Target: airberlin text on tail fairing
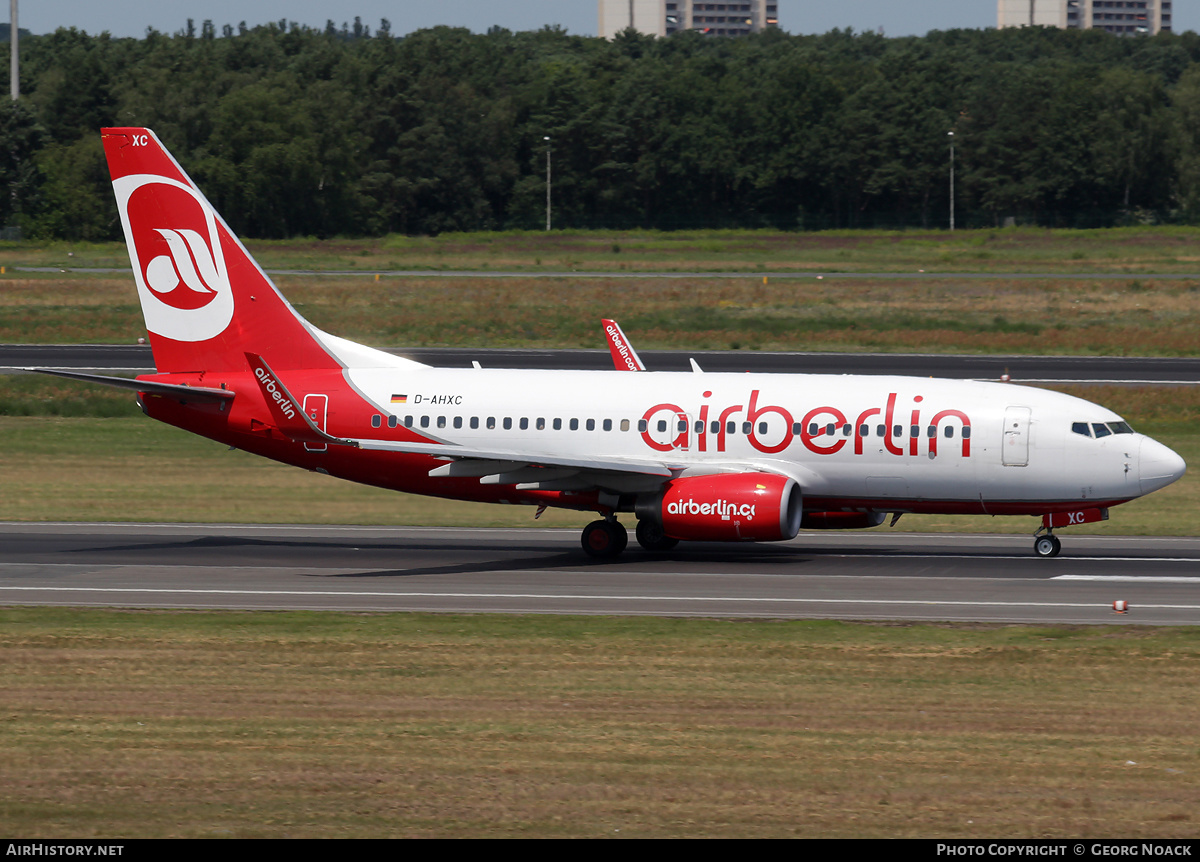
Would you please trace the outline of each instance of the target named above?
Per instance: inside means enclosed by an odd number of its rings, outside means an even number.
[[[73,372],[72,376],[135,389],[147,415],[238,448],[322,473],[392,489],[460,499],[592,510],[603,516],[583,530],[583,549],[599,557],[619,553],[628,541],[619,513],[636,515],[638,541],[649,550],[665,550],[681,540],[787,540],[801,529],[878,526],[887,512],[975,512],[1043,515],[1034,550],[1045,556],[1058,553],[1057,526],[1099,520],[1108,507],[1163,487],[1183,474],[1183,460],[1103,408],[1065,395],[1009,385],[892,377],[707,374],[693,360],[691,373],[648,372],[615,320],[602,321],[615,369],[602,372],[435,369],[323,333],[298,315],[151,131],[128,128],[103,130],[104,147],[157,370],[134,381]]]

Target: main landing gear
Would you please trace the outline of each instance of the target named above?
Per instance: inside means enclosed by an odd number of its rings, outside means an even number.
[[[614,518],[595,521],[587,525],[582,532],[581,541],[583,549],[588,555],[598,558],[612,558],[620,554],[628,544],[628,531]]]
[[[603,559],[616,557],[625,550],[628,543],[628,531],[614,517],[592,522],[585,527],[581,536],[581,544],[585,552],[590,556]],[[649,519],[638,520],[636,531],[637,542],[647,551],[658,552],[670,550],[678,544],[679,540],[665,535],[660,525]]]

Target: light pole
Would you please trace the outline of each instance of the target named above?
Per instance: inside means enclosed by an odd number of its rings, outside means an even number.
[[[20,91],[19,84],[19,51],[18,0],[10,0],[10,85],[11,97],[13,101],[18,100]]]
[[[950,178],[949,193],[950,197],[949,216],[949,229],[952,233],[955,228],[954,199],[954,131],[949,131],[948,136],[950,139]]]
[[[551,229],[551,156],[550,137],[545,135],[544,140],[546,143],[546,225],[545,229],[548,233]]]

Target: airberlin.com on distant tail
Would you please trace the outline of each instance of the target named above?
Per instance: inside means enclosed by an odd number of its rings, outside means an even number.
[[[392,490],[464,500],[574,509],[599,515],[582,533],[582,549],[598,558],[618,555],[628,543],[620,515],[635,516],[637,541],[648,551],[666,551],[681,541],[789,540],[802,528],[864,528],[907,512],[1040,516],[1034,552],[1053,557],[1061,548],[1055,527],[1107,519],[1109,508],[1174,483],[1186,469],[1181,457],[1102,407],[1068,395],[1003,383],[879,376],[706,373],[693,361],[691,372],[648,372],[615,320],[602,321],[615,370],[575,371],[434,368],[327,334],[300,318],[151,130],[115,127],[101,133],[157,371],[133,381],[76,373],[71,376],[135,389],[146,415],[217,441],[302,468]]]

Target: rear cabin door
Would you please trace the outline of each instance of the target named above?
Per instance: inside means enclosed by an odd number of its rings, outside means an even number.
[[[325,431],[327,414],[328,398],[327,394],[307,394],[304,398],[303,408],[306,414],[320,430]],[[316,452],[323,452],[327,450],[327,444],[305,443],[305,450]]]

